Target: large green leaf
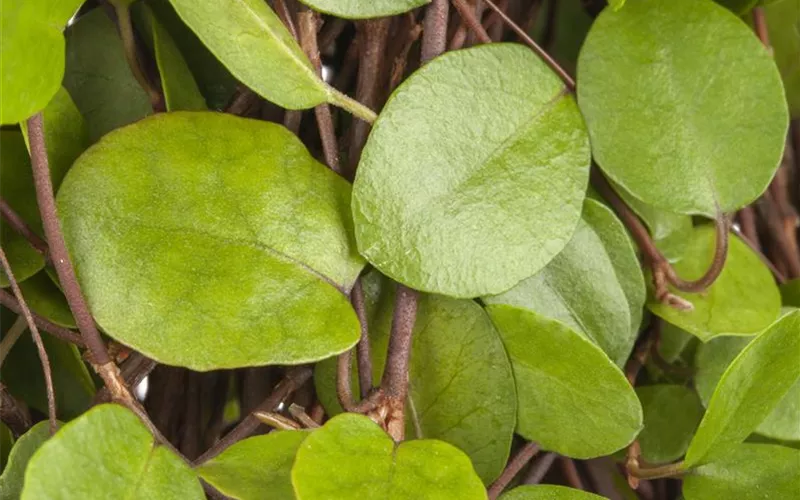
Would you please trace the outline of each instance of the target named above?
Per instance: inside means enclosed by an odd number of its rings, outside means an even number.
[[[459,297],[500,293],[540,270],[567,244],[578,222],[588,177],[589,151],[585,129],[577,108],[558,77],[528,49],[514,44],[492,44],[445,54],[422,67],[394,92],[373,127],[360,161],[354,186],[353,209],[359,251],[381,272],[415,289]]]
[[[300,446],[291,475],[297,498],[301,500],[353,499],[358,500],[387,499],[457,499],[464,500],[487,498],[484,485],[474,471],[468,457],[456,448],[446,443],[432,439],[407,441],[397,444],[373,422],[365,416],[347,413],[335,417],[309,435]]]
[[[634,248],[622,224],[608,208],[593,200],[586,200],[581,221],[567,246],[541,271],[503,294],[484,298],[487,303],[507,304],[532,311],[541,317],[557,320],[598,345],[621,368],[627,361],[638,333],[645,299],[645,284]]]
[[[800,118],[800,0],[783,0],[778,2],[773,2],[763,7],[767,21],[769,37],[776,63],[782,76],[790,112],[793,118]]]
[[[693,310],[688,311],[680,310],[660,302],[651,295],[647,307],[655,314],[706,342],[719,335],[752,335],[761,331],[777,319],[780,309],[780,294],[770,272],[758,255],[734,234],[729,234],[729,248],[724,268],[715,282],[700,295],[672,290],[675,294],[684,298],[693,304]],[[714,228],[707,224],[696,228],[690,236],[684,257],[673,266],[679,277],[688,280],[697,279],[707,271],[713,259],[716,235]]]
[[[742,444],[730,450],[727,454],[712,462],[694,469],[683,478],[683,494],[687,500],[731,499],[742,500],[784,499],[796,499],[800,490],[800,475],[797,468],[800,463],[800,450],[775,445],[761,444]]]
[[[518,407],[518,423],[517,432],[526,438],[540,443],[543,448],[576,458],[590,458],[610,454],[628,445],[642,428],[642,410],[635,393],[618,367],[593,343],[560,322],[554,321],[530,311],[502,304],[490,304],[486,308],[499,331],[511,359],[517,387]]]
[[[21,500],[119,498],[175,499],[188,500],[205,498],[202,488],[190,467],[165,447],[156,444],[152,435],[135,415],[121,406],[108,404],[94,407],[79,418],[67,424],[39,448],[30,460],[26,472]]]
[[[59,288],[45,271],[41,271],[30,278],[19,284],[22,293],[28,305],[32,311],[57,324],[69,328],[75,328],[75,321],[65,297]]]
[[[707,412],[686,454],[686,467],[707,463],[725,454],[731,447],[743,441],[770,413],[800,377],[800,365],[797,361],[800,356],[800,310],[785,316],[755,338],[734,360],[724,373],[709,403]]]
[[[640,444],[642,456],[648,463],[662,463],[674,461],[684,454],[703,415],[703,407],[698,397],[692,389],[677,385],[653,385],[636,388],[636,392],[641,402],[644,416],[644,428],[637,438]]]
[[[177,13],[233,75],[250,88],[267,99],[287,109],[306,109],[327,101],[331,96],[333,89],[320,79],[300,47],[267,3],[260,0],[221,0],[210,2],[198,2],[194,0],[170,0]]]
[[[551,485],[525,485],[517,487],[501,496],[500,500],[599,500],[605,498],[594,494],[579,490],[563,486]]]
[[[318,11],[343,18],[358,19],[384,17],[407,12],[430,2],[430,0],[301,0],[301,2]]]
[[[406,435],[442,440],[456,446],[469,456],[477,473],[487,485],[502,472],[508,457],[516,421],[515,388],[510,363],[498,334],[485,312],[475,302],[430,295],[420,295],[409,370],[410,388],[409,410],[407,416]],[[375,271],[362,278],[367,307],[374,382],[378,386],[385,363],[394,304],[395,286]],[[331,359],[318,363],[314,377],[319,397],[331,415],[342,412],[336,393],[336,359]],[[353,375],[353,387],[358,387],[357,377]]]
[[[252,437],[239,442],[228,448],[222,454],[197,467],[197,473],[205,480],[227,496],[240,500],[266,500],[271,499],[280,500],[294,498],[291,480],[291,470],[298,449],[309,433],[302,431],[277,431],[261,436]]]
[[[179,112],[157,115],[108,135],[78,159],[57,196],[65,236],[80,280],[95,319],[109,335],[159,361],[200,370],[280,363],[292,364],[323,359],[351,347],[359,337],[359,324],[345,294],[365,263],[355,252],[349,215],[350,187],[346,181],[313,159],[295,136],[279,125],[210,112]]]
[[[7,466],[0,477],[0,500],[15,500],[19,499],[22,492],[26,466],[34,453],[50,436],[49,421],[42,421],[35,425],[17,440],[10,452]]]
[[[66,71],[64,77],[64,84],[86,120],[90,139],[93,142],[106,133],[119,127],[136,121],[151,113],[151,104],[148,96],[133,75],[124,55],[124,48],[115,24],[101,8],[97,8],[84,15],[66,31],[67,44]]]
[[[44,108],[58,91],[64,72],[64,40],[62,30],[84,0],[4,0],[0,25],[0,86],[2,93],[0,100],[0,124],[11,124],[20,122]]]
[[[590,133],[593,155],[607,175],[640,200],[667,211],[716,217],[719,211],[729,212],[749,204],[765,190],[780,162],[789,119],[779,74],[771,57],[746,25],[733,14],[709,0],[638,0],[617,11],[606,9],[595,21],[580,55],[578,69],[578,99]]]

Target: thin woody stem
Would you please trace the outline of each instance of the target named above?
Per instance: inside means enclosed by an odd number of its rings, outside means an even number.
[[[150,82],[142,70],[137,54],[136,41],[130,14],[129,6],[126,2],[119,0],[110,0],[117,16],[118,25],[126,59],[133,75],[144,91],[148,94],[152,107],[154,111],[160,110],[162,106],[162,98],[160,93]]]
[[[495,500],[508,485],[511,481],[539,451],[539,445],[534,442],[528,442],[520,449],[508,463],[504,471],[487,490],[488,500]]]
[[[79,347],[85,348],[85,344],[80,334],[55,324],[35,313],[31,312],[34,321],[39,328],[59,339],[74,344]],[[17,314],[22,315],[22,308],[18,300],[10,293],[3,289],[0,289],[0,304]]]
[[[30,227],[8,204],[4,199],[0,198],[0,214],[4,220],[8,223],[13,230],[27,240],[36,251],[42,255],[47,256],[48,247],[46,242],[30,228]]]
[[[362,399],[365,399],[372,389],[372,365],[368,327],[368,323],[365,300],[361,278],[359,278],[354,285],[351,295],[351,301],[359,321],[360,325],[360,338],[356,348],[357,361],[360,395]]]
[[[449,0],[433,0],[426,9],[423,25],[423,33],[421,45],[421,61],[424,63],[444,52],[446,50],[448,21],[449,17]]]
[[[481,43],[492,43],[492,39],[486,31],[474,11],[474,7],[466,3],[465,0],[451,0],[453,5],[456,9],[464,22],[476,36]]]

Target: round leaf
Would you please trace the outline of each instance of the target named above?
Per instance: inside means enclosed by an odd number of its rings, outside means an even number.
[[[349,290],[364,263],[355,253],[349,216],[350,188],[347,182],[314,160],[295,136],[279,125],[214,113],[179,112],[158,115],[107,135],[77,161],[57,195],[64,233],[83,289],[95,319],[110,336],[161,362],[202,370],[253,365],[302,363],[328,357],[352,346],[360,336],[357,319],[343,291]]]
[[[227,496],[240,500],[265,500],[272,499],[279,500],[293,498],[293,490],[290,476],[296,453],[308,433],[301,431],[277,431],[261,436],[252,437],[239,442],[228,448],[221,454],[197,467],[197,473],[205,480]]]
[[[50,437],[49,422],[45,420],[35,425],[31,428],[15,442],[8,456],[8,462],[0,478],[0,498],[7,500],[18,499],[21,495],[26,468],[30,459],[38,448]]]
[[[719,335],[752,335],[761,331],[777,319],[780,309],[780,295],[771,273],[755,252],[736,236],[730,233],[727,259],[722,272],[710,287],[700,294],[671,291],[692,303],[694,307],[691,311],[679,310],[656,300],[651,296],[647,306],[654,314],[696,336],[704,343]],[[683,258],[673,266],[680,278],[691,280],[701,277],[709,267],[713,259],[715,243],[715,231],[713,227],[706,225],[696,228],[690,238]]]
[[[635,390],[642,404],[644,419],[644,428],[637,438],[641,446],[642,457],[649,463],[665,463],[678,459],[684,454],[703,415],[703,408],[698,397],[692,389],[676,385],[654,385],[640,387]]]
[[[543,448],[576,458],[592,458],[612,453],[626,446],[636,437],[642,426],[642,410],[635,393],[618,367],[593,343],[561,323],[541,316],[533,312],[506,305],[492,304],[486,308],[499,331],[510,357],[517,385],[518,413],[517,432],[526,438],[540,443]]]
[[[431,0],[301,0],[301,2],[318,11],[342,18],[357,19],[384,17],[404,13],[426,4]]]
[[[525,485],[517,487],[500,497],[501,500],[599,500],[605,498],[594,494],[575,489],[562,486],[550,485]]]
[[[92,498],[128,498],[173,499],[204,499],[205,495],[192,470],[178,457],[164,447],[156,445],[153,437],[136,416],[121,406],[107,404],[94,407],[79,418],[67,424],[54,436],[45,442],[31,458],[26,471],[22,500]]]
[[[607,175],[640,200],[667,211],[715,217],[719,211],[729,212],[751,203],[766,189],[781,160],[789,120],[780,76],[771,57],[749,28],[732,13],[709,0],[638,0],[617,11],[606,8],[593,25],[580,56],[578,68],[578,99],[589,130],[594,157]]]
[[[785,316],[759,335],[736,357],[720,380],[709,403],[707,412],[686,454],[685,466],[701,465],[721,456],[734,445],[744,440],[768,415],[800,377],[800,363],[796,362],[800,354],[800,310]]]
[[[567,244],[578,222],[588,178],[589,148],[584,126],[574,102],[556,75],[526,47],[509,44],[492,44],[445,54],[431,61],[406,80],[391,96],[373,127],[361,158],[354,186],[353,209],[359,251],[381,272],[415,289],[459,297],[499,293],[537,272]]]
[[[397,444],[366,416],[346,413],[335,417],[309,435],[299,448],[291,476],[298,500],[324,500],[335,498],[343,500],[402,499],[486,499],[484,485],[474,471],[468,457],[455,447],[437,440],[425,440],[407,441]]]

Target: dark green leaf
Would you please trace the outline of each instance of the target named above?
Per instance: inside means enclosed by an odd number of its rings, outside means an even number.
[[[403,499],[445,499],[454,498],[465,500],[487,498],[484,486],[474,471],[468,457],[456,448],[446,443],[431,439],[407,441],[397,444],[366,416],[347,413],[335,417],[309,435],[300,447],[291,475],[297,498],[303,500],[327,500],[333,498],[344,500]]]
[[[32,311],[57,324],[69,328],[75,328],[76,324],[66,299],[63,294],[46,272],[41,271],[30,278],[19,284],[23,295],[28,305]]]
[[[794,279],[780,286],[780,290],[782,298],[783,304],[787,306],[800,307],[800,279]]]
[[[0,472],[5,470],[9,454],[10,451],[14,443],[14,438],[9,428],[2,422],[0,422]],[[0,477],[0,485],[2,482],[2,477]],[[2,487],[0,487],[0,491],[2,491]]]
[[[782,76],[787,99],[792,117],[796,118],[800,117],[800,0],[783,0],[778,2],[771,2],[764,7],[770,42],[776,63]]]
[[[216,113],[179,112],[157,115],[110,134],[78,159],[57,196],[65,236],[80,280],[95,319],[109,335],[159,361],[200,370],[253,365],[301,363],[325,358],[351,347],[359,337],[358,321],[343,291],[349,290],[365,262],[355,252],[349,211],[350,187],[346,181],[314,160],[295,136],[279,125]]]
[[[358,19],[384,17],[404,13],[426,4],[431,0],[301,0],[301,2],[318,11],[333,15],[341,18]]]
[[[737,15],[741,15],[751,10],[758,2],[758,0],[714,0],[719,4],[724,6],[730,10]]]
[[[770,55],[744,23],[722,7],[708,0],[638,0],[617,11],[605,9],[594,23],[580,55],[578,71],[578,99],[590,133],[593,154],[602,169],[624,189],[646,203],[667,211],[716,217],[719,211],[729,212],[749,204],[765,190],[780,162],[789,119],[779,74]]]
[[[550,485],[527,485],[517,487],[501,496],[499,500],[599,500],[605,498],[594,494],[562,486]]]
[[[642,458],[650,463],[666,463],[677,459],[684,454],[703,415],[703,407],[698,397],[692,389],[676,385],[653,385],[636,388],[636,392],[641,402],[644,416],[644,428],[637,438],[641,446]]]
[[[42,421],[35,425],[17,440],[10,452],[7,465],[0,477],[0,500],[16,500],[20,498],[22,491],[26,468],[30,459],[34,453],[50,436],[49,425],[49,421]]]
[[[587,183],[589,157],[588,140],[576,105],[557,76],[527,48],[510,44],[493,44],[447,53],[425,65],[397,88],[374,125],[360,161],[354,186],[353,211],[359,250],[379,271],[415,289],[459,297],[471,297],[502,292],[540,270],[567,244],[578,222]]]
[[[667,363],[673,363],[680,357],[691,343],[692,340],[696,340],[696,337],[674,325],[663,321],[659,338],[658,349],[661,356]]]

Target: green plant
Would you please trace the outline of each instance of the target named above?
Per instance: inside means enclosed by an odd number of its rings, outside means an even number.
[[[800,259],[797,210],[800,190],[800,0],[587,0],[152,0],[5,0],[0,8],[0,209],[2,336],[0,343],[0,498],[32,500],[55,498],[502,499],[681,498],[800,499]]]

